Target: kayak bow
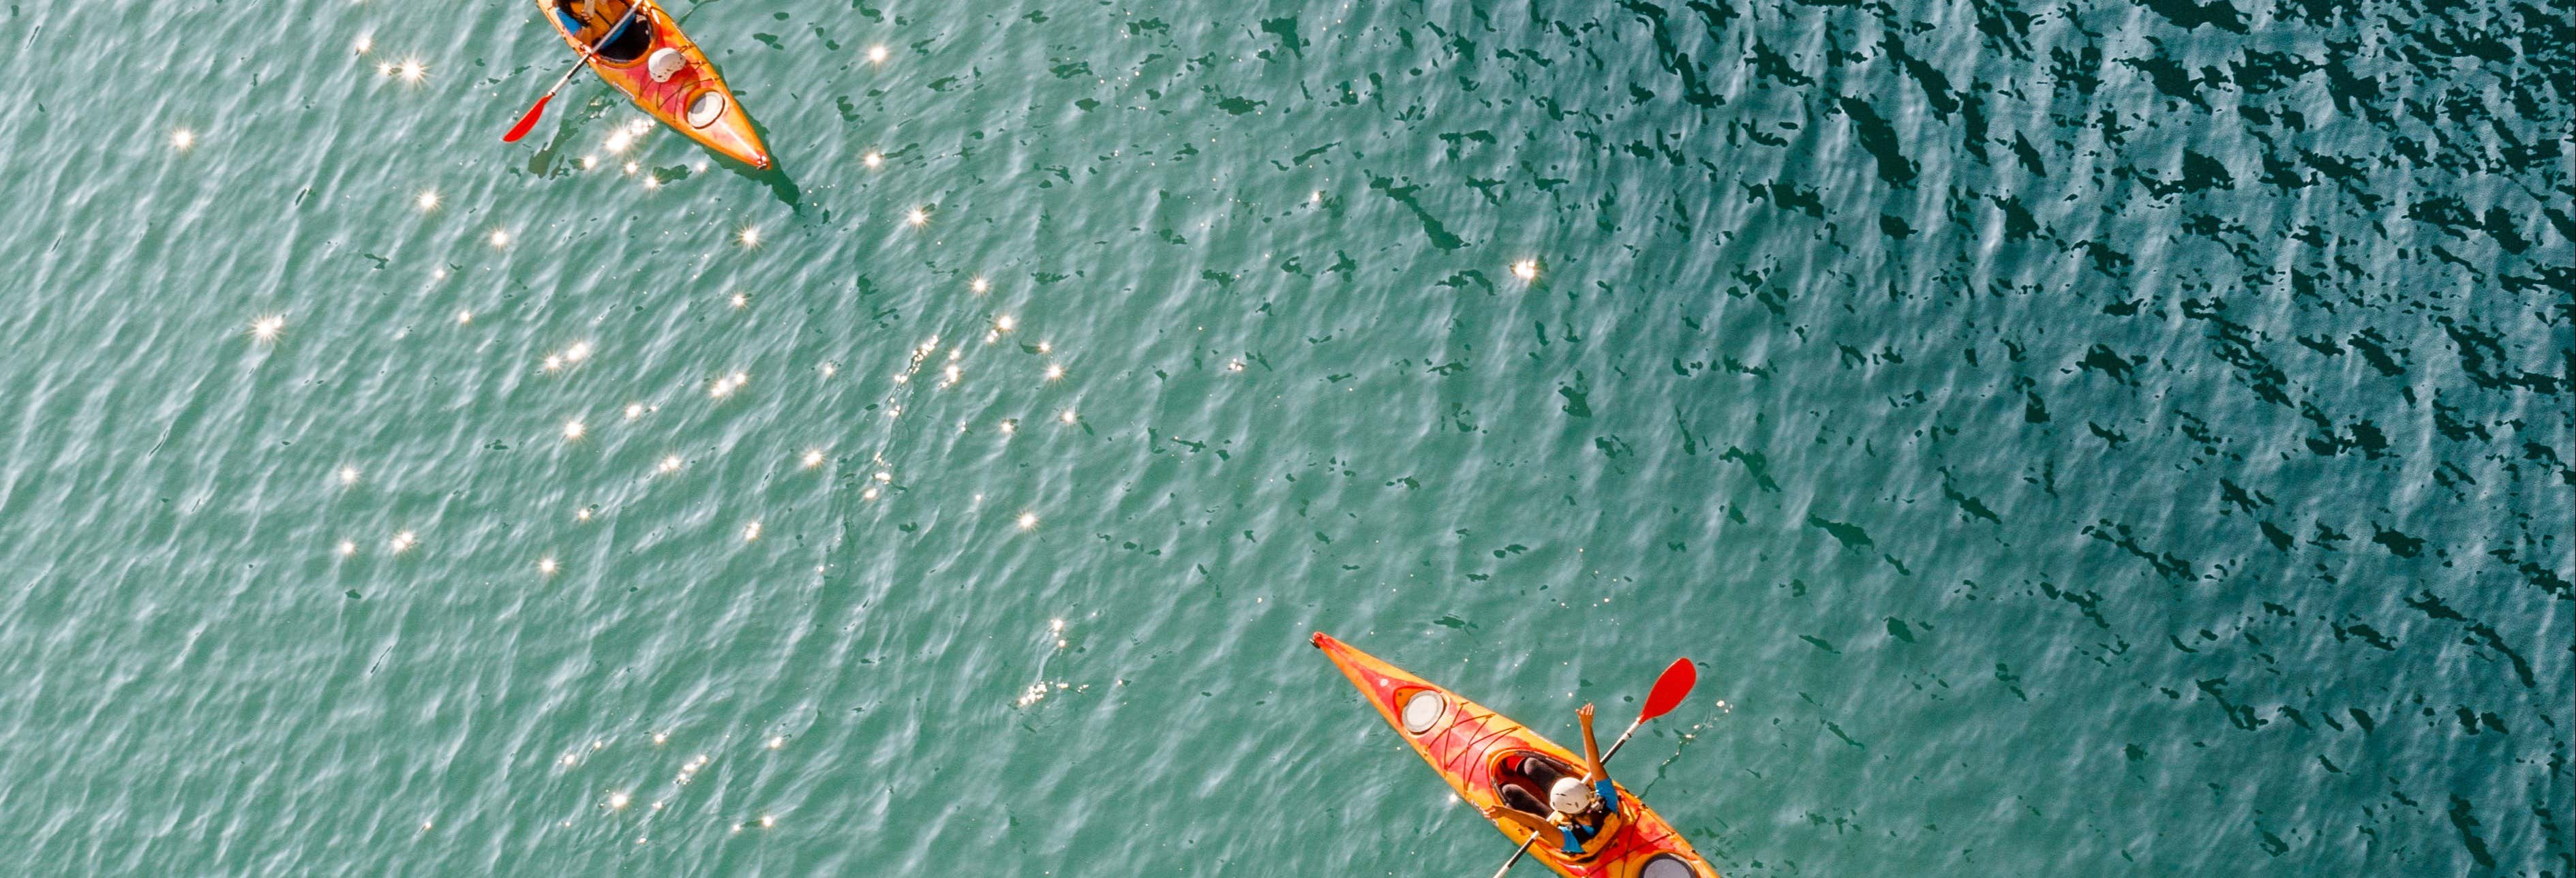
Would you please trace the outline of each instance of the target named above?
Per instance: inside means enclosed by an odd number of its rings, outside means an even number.
[[[1318,631],[1312,639],[1380,713],[1465,801],[1475,806],[1518,807],[1544,816],[1547,774],[1580,775],[1582,758],[1518,723]],[[1567,878],[1717,878],[1718,874],[1670,825],[1621,785],[1619,809],[1583,856],[1570,856],[1546,843],[1531,846],[1531,855]],[[1525,837],[1519,826],[1496,820],[1493,825],[1515,841]]]
[[[760,170],[770,168],[771,160],[749,120],[712,64],[654,0],[633,0],[642,8],[616,39],[611,40],[586,62],[599,76],[629,96],[645,112],[710,149]],[[545,17],[576,52],[587,51],[557,11],[563,0],[535,0]]]

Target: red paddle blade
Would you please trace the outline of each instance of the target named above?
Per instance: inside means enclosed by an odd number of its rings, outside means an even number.
[[[1696,669],[1688,658],[1678,658],[1659,676],[1646,700],[1639,719],[1640,723],[1660,716],[1671,711],[1684,700],[1696,682]]]
[[[541,117],[544,109],[554,95],[551,91],[531,107],[526,113],[505,135],[503,139],[505,143],[515,143],[528,134]]]

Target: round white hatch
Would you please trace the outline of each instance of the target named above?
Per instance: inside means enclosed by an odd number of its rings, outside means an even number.
[[[1676,857],[1666,855],[1649,862],[1640,873],[1641,878],[1698,878],[1697,874],[1687,863]]]
[[[1401,711],[1401,718],[1406,729],[1411,733],[1420,734],[1431,728],[1440,718],[1446,707],[1445,699],[1435,692],[1426,690],[1416,692],[1405,701]]]
[[[704,128],[715,123],[722,115],[728,102],[724,95],[714,90],[709,90],[701,94],[691,101],[687,108],[687,120],[693,127]]]

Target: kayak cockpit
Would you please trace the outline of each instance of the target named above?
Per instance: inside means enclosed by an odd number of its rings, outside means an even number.
[[[1504,806],[1542,818],[1550,816],[1552,810],[1546,803],[1546,794],[1560,779],[1580,776],[1574,767],[1552,756],[1532,750],[1507,750],[1494,757],[1492,775],[1497,797]]]
[[[632,1],[610,0],[554,0],[553,11],[567,33],[572,34],[575,40],[586,44],[625,17]],[[614,32],[598,48],[597,57],[612,64],[629,64],[645,56],[654,43],[654,29],[650,16],[639,13]],[[593,21],[593,15],[602,19]]]

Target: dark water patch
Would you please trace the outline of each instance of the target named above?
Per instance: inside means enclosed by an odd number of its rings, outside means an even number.
[[[2170,97],[2186,101],[2204,111],[2212,109],[2199,93],[2200,79],[2185,70],[2179,63],[2159,55],[2118,58],[2117,62],[2145,75],[2157,91]]]
[[[1721,453],[1719,457],[1720,461],[1740,463],[1763,491],[1776,493],[1780,491],[1780,486],[1769,475],[1770,465],[1767,457],[1759,451],[1748,451],[1731,445],[1727,450]]]
[[[2337,641],[2358,640],[2368,646],[2385,651],[2395,651],[2397,647],[2396,641],[2365,623],[2356,622],[2349,625],[2337,623],[2330,626]]]
[[[1289,50],[1294,56],[1302,58],[1304,49],[1309,43],[1298,34],[1299,18],[1294,15],[1263,20],[1259,22],[1260,32],[1278,37],[1282,48]]]
[[[1918,164],[1906,158],[1899,146],[1899,139],[1892,125],[1867,103],[1855,98],[1846,97],[1839,99],[1838,106],[1852,124],[1854,135],[1859,145],[1877,161],[1878,175],[1884,182],[1901,187],[1910,186],[1918,174]]]
[[[1912,628],[1905,622],[1894,617],[1884,619],[1888,635],[1906,643],[1916,643],[1916,637]]]
[[[2467,799],[2454,795],[2450,797],[2449,818],[2459,834],[2462,846],[2476,864],[2483,868],[2493,868],[2498,864],[2477,830],[2481,825],[2474,815],[2474,808]]]
[[[1466,246],[1467,241],[1449,232],[1444,224],[1421,205],[1416,196],[1421,187],[1417,185],[1399,185],[1395,179],[1369,175],[1369,188],[1384,193],[1392,200],[1405,207],[1419,222],[1422,230],[1434,247],[1443,250],[1454,250]]]
[[[1938,470],[1944,477],[1942,488],[1944,498],[1952,503],[1965,514],[1998,525],[2002,524],[2002,519],[1980,499],[1960,492],[1953,486],[1953,481],[1947,468]]]
[[[2137,384],[2134,373],[2136,367],[2144,363],[2146,358],[2142,356],[2124,357],[2106,345],[2096,344],[2089,349],[2084,357],[2074,364],[2082,371],[2098,371],[2123,384],[2133,386]]]
[[[1866,549],[1875,544],[1864,529],[1856,525],[1828,520],[1810,513],[1807,519],[1807,525],[1823,530],[1833,537],[1847,549]]]
[[[1795,67],[1786,56],[1757,40],[1748,46],[1754,74],[1759,78],[1768,79],[1780,85],[1795,88],[1814,84],[1815,80]],[[1785,145],[1785,140],[1772,145]]]
[[[1705,80],[1706,76],[1688,52],[1683,50],[1668,19],[1669,13],[1664,8],[1646,0],[1620,0],[1620,7],[1649,25],[1659,64],[1678,79],[1684,103],[1703,108],[1714,107],[1724,103],[1723,98],[1710,89]]]
[[[2421,555],[2425,544],[2425,539],[2411,536],[2396,530],[2383,527],[2376,521],[2370,523],[2374,530],[2373,542],[2387,548],[2392,555],[2403,558],[2413,558]]]
[[[1961,99],[1951,88],[1948,78],[1937,67],[1908,52],[1897,29],[1891,28],[1882,32],[1882,45],[1889,55],[1915,84],[1921,88],[1928,103],[1938,117],[1945,119],[1961,111]]]
[[[2101,630],[2109,633],[2112,629],[2100,610],[2101,595],[2096,591],[2088,590],[2079,592],[2071,588],[2062,589],[2047,580],[2040,580],[2039,586],[2043,594],[2052,599],[2063,601],[2076,607],[2083,616]]]
[[[2141,545],[2128,526],[2105,519],[2081,528],[2079,533],[2119,548],[2131,555],[2145,561],[2161,576],[2172,584],[2186,584],[2194,580],[2195,565],[2168,552],[2155,552]]]

